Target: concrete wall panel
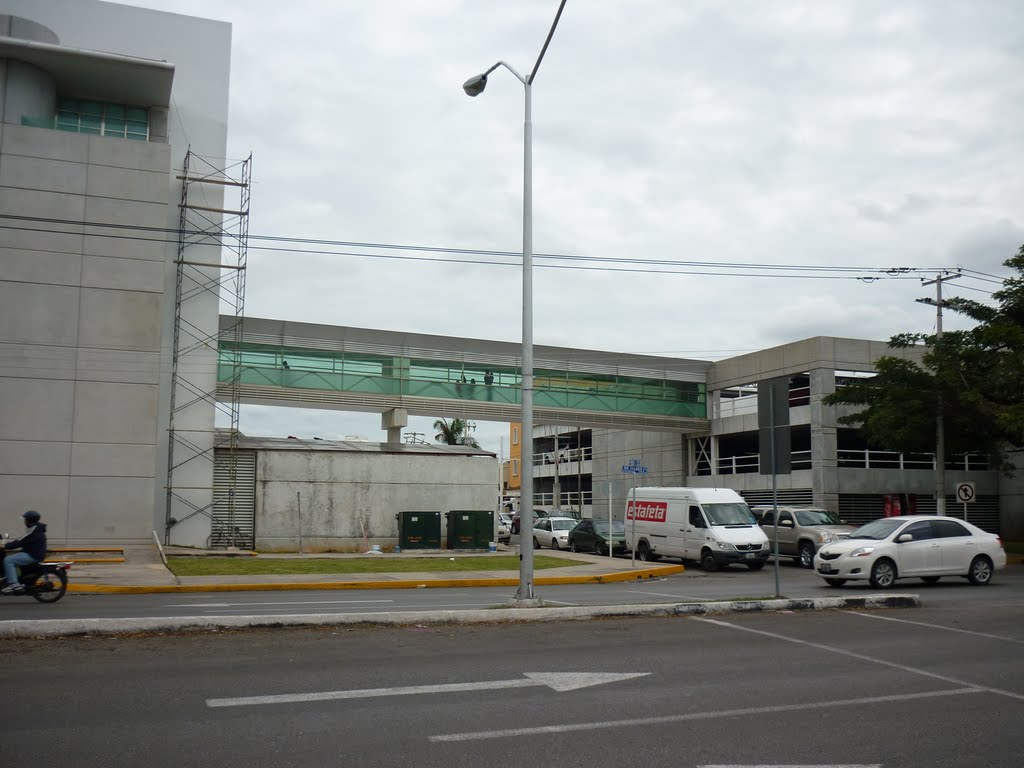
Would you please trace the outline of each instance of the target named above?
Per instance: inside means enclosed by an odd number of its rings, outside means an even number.
[[[0,440],[69,441],[72,435],[74,390],[74,381],[33,378],[0,378]]]
[[[168,144],[146,142],[105,136],[89,136],[88,162],[93,165],[153,172],[167,175],[171,169],[171,148]]]
[[[74,379],[76,373],[75,350],[71,348],[46,345],[9,344],[5,346],[4,351],[0,358],[0,377],[22,379],[38,377],[45,379]]]
[[[100,382],[133,383],[158,385],[160,376],[160,354],[156,352],[137,352],[103,349],[90,349],[82,348],[73,353],[77,360],[76,370],[78,379],[85,381]]]
[[[3,266],[2,276],[4,281],[39,283],[61,285],[77,285],[80,278],[82,267],[82,257],[77,253],[52,252],[43,250],[30,250],[7,248],[0,248],[0,262]]]
[[[4,125],[2,149],[3,155],[14,155],[82,163],[88,162],[89,136],[64,131],[48,130],[14,124]]]
[[[54,286],[26,283],[0,282],[0,341],[35,344],[74,345],[77,337],[77,322],[79,306],[79,292],[77,288],[64,286]]]
[[[80,346],[118,348],[138,350],[159,350],[161,339],[161,322],[160,311],[162,294],[127,291],[115,291],[83,288],[81,292],[81,316],[79,334]]]
[[[144,478],[102,477],[71,477],[68,491],[74,501],[69,514],[67,534],[70,539],[88,539],[138,541],[152,541],[152,530],[149,524],[148,512],[152,505],[152,480]]]
[[[88,196],[80,199],[85,200],[83,208],[86,221],[108,224],[160,228],[167,227],[168,206],[161,203],[154,203],[119,200],[112,198]],[[155,233],[126,230],[115,230],[110,227],[94,226],[87,226],[84,230],[86,234],[104,236],[114,234],[133,237],[153,237]]]
[[[129,443],[151,446],[156,438],[156,404],[158,392],[156,386],[137,384],[115,384],[79,381],[76,388],[73,438],[76,442],[97,443]]]
[[[42,520],[47,524],[48,542],[53,543],[63,540],[67,535],[67,516],[70,483],[68,476],[8,475],[0,475],[0,497],[4,503],[4,508],[0,516],[0,531],[13,535],[25,529],[19,515],[30,508],[40,512]]]
[[[9,475],[68,475],[70,468],[70,444],[66,442],[43,442],[23,440],[0,440],[0,471]]]
[[[120,258],[109,258],[102,256],[82,256],[81,283],[83,287],[90,287],[156,293],[162,293],[164,286],[164,266],[163,262]]]
[[[168,256],[169,249],[163,234],[156,232],[134,232],[117,234],[117,230],[106,228],[107,236],[91,234],[85,236],[82,246],[82,252],[87,255],[146,260],[164,262]],[[92,227],[89,231],[99,231],[99,228]]]
[[[86,164],[52,159],[11,155],[5,157],[0,165],[0,186],[78,195],[85,195],[86,188],[87,168]]]
[[[75,443],[70,454],[70,474],[77,476],[120,477],[152,477],[155,471],[155,449],[154,445],[94,444]]]
[[[166,167],[158,172],[138,170],[102,165],[92,165],[89,169],[87,195],[145,202],[166,204],[169,198],[170,186]],[[138,144],[132,140],[131,144]]]

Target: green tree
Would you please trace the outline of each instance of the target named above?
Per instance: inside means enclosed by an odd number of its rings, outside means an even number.
[[[1013,469],[1012,454],[1024,451],[1024,245],[1016,255],[1003,263],[1015,273],[1004,280],[1002,288],[993,294],[994,306],[956,297],[945,302],[944,307],[973,319],[978,324],[969,330],[944,332],[941,336],[905,333],[893,337],[888,345],[895,350],[925,345],[919,363],[902,357],[884,356],[878,360],[876,376],[846,385],[825,399],[825,404],[861,406],[859,411],[839,418],[840,423],[859,427],[869,444],[910,453],[935,451],[935,428],[941,394],[945,444],[949,453],[986,452],[997,468],[1009,475]]]
[[[469,422],[456,418],[449,423],[446,419],[440,419],[434,422],[434,428],[439,431],[435,436],[435,440],[439,443],[450,445],[466,445],[476,448],[480,447],[476,439],[470,436],[468,432]]]

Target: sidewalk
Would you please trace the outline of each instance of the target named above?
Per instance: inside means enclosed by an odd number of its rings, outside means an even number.
[[[498,586],[518,586],[519,569],[503,571],[475,571],[407,573],[319,574],[209,576],[176,577],[163,563],[156,545],[125,546],[123,563],[75,563],[70,572],[69,592],[84,594],[132,594],[178,592],[214,592],[262,590],[366,589],[396,589]],[[628,558],[609,558],[586,554],[544,550],[544,555],[573,561],[568,567],[536,570],[534,584],[541,585],[620,582],[649,579],[684,572],[683,565],[642,563],[637,561],[634,568]],[[323,558],[349,559],[354,558],[406,559],[413,557],[457,558],[462,556],[488,554],[475,552],[353,554],[321,553],[313,555],[285,554],[260,554],[260,559]],[[164,550],[168,556],[225,556],[224,550],[208,551],[171,547]],[[246,557],[252,553],[240,552],[237,556]],[[501,549],[498,554],[509,554],[508,550]]]

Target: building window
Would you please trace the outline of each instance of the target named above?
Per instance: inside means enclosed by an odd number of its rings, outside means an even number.
[[[512,445],[519,445],[519,431],[518,427],[513,427],[512,432]]]
[[[149,138],[148,109],[117,104],[68,98],[59,98],[55,127],[59,130],[95,135],[110,136],[145,141]]]
[[[513,458],[512,463],[512,477],[518,477],[519,473],[519,460]]]

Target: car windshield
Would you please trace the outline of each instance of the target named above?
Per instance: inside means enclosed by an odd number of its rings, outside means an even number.
[[[601,521],[595,520],[593,525],[596,532],[605,535],[608,533],[608,521]],[[616,520],[612,522],[612,530],[614,534],[625,534],[625,529],[624,524],[620,521]]]
[[[851,539],[858,539],[881,540],[887,538],[898,528],[907,521],[900,519],[879,519],[864,525],[852,532],[849,537]]]
[[[756,525],[755,520],[747,505],[741,502],[731,503],[703,503],[703,508],[711,525]]]
[[[801,526],[836,525],[842,525],[841,519],[835,514],[829,511],[812,509],[813,510],[799,510],[795,512],[796,518]]]
[[[551,526],[553,530],[569,530],[576,526],[576,521],[571,519],[553,519],[551,522]]]

